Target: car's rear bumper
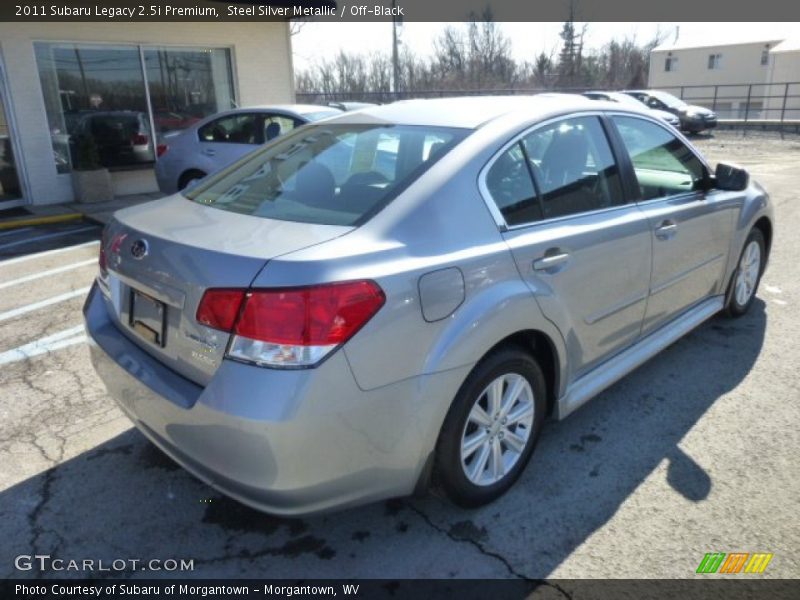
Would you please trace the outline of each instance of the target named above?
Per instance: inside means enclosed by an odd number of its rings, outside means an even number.
[[[103,296],[95,284],[83,308],[93,364],[115,400],[140,431],[189,472],[233,498],[264,511],[287,516],[319,512],[412,493],[420,477],[449,404],[469,368],[411,379],[370,391],[358,389],[343,352],[336,353],[316,369],[298,370],[265,369],[225,360],[206,389],[200,387],[165,367],[124,336],[109,319]]]

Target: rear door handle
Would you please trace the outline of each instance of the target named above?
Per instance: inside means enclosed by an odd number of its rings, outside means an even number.
[[[658,239],[666,240],[674,236],[677,231],[677,225],[674,221],[668,220],[664,220],[655,230],[655,234]]]
[[[543,257],[533,261],[533,269],[536,271],[548,271],[566,263],[569,258],[569,254],[564,252],[559,252],[552,254],[547,254]]]

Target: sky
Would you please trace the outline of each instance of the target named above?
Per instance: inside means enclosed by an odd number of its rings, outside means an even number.
[[[699,23],[695,22],[669,23],[593,22],[588,24],[585,43],[590,48],[599,48],[614,38],[635,37],[641,44],[651,40],[659,31],[665,34],[667,41],[673,41],[678,27],[680,43],[706,42],[710,39],[722,42],[747,41],[800,35],[800,23]],[[332,58],[340,50],[365,54],[380,52],[391,53],[391,21],[366,23],[343,22],[337,23],[307,22],[292,38],[294,66],[297,71],[306,69],[325,58]],[[531,60],[542,51],[557,55],[560,42],[558,35],[563,24],[559,22],[514,23],[498,23],[510,40],[514,57],[518,60]],[[448,23],[406,22],[401,29],[401,42],[418,54],[429,55],[433,52],[433,41]],[[456,28],[465,24],[456,23]]]

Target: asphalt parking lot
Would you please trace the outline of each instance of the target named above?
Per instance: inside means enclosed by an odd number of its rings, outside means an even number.
[[[38,572],[14,570],[16,555],[46,554],[66,559],[194,559],[193,577],[262,577],[677,578],[692,577],[705,552],[769,552],[775,555],[762,577],[800,578],[800,428],[800,264],[800,174],[800,139],[721,132],[695,140],[712,161],[724,157],[744,165],[771,192],[778,222],[771,262],[750,315],[735,321],[715,317],[561,423],[549,423],[531,463],[514,489],[496,503],[478,510],[461,510],[435,497],[389,501],[326,516],[289,520],[265,516],[223,497],[173,464],[136,432],[111,401],[91,368],[81,325],[80,307],[96,270],[97,243],[70,244],[71,249],[0,260],[0,543],[0,577],[34,577]],[[117,576],[160,576],[164,572],[125,571]],[[50,571],[43,576],[77,575]]]

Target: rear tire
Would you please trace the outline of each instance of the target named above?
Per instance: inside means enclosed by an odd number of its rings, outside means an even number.
[[[752,306],[764,267],[766,256],[766,244],[762,231],[754,227],[749,233],[729,284],[727,304],[725,310],[727,316],[734,318],[744,315]]]
[[[467,378],[458,393],[445,419],[436,448],[434,468],[434,484],[455,504],[465,507],[477,507],[493,501],[502,495],[515,483],[528,462],[538,440],[546,412],[546,390],[543,372],[535,360],[527,353],[516,347],[509,347],[493,353],[480,362]]]

